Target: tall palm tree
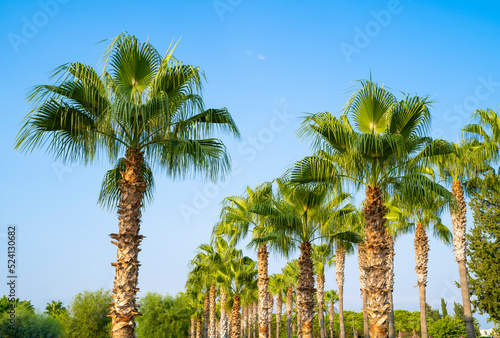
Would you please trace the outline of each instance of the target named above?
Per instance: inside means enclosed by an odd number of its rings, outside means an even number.
[[[476,140],[465,140],[458,144],[453,144],[453,151],[448,154],[434,159],[434,163],[438,170],[442,180],[451,185],[451,189],[456,207],[450,209],[453,231],[453,246],[456,259],[459,269],[460,282],[464,311],[464,320],[466,325],[468,338],[475,338],[475,332],[471,308],[469,288],[467,279],[466,256],[466,213],[467,209],[465,195],[469,186],[473,186],[478,178],[483,174],[491,170],[486,155],[487,153]]]
[[[232,239],[237,244],[251,232],[253,238],[257,237],[261,237],[268,232],[266,217],[255,213],[252,209],[257,203],[267,203],[272,196],[272,184],[267,182],[258,186],[253,190],[248,186],[245,194],[241,196],[235,196],[227,197],[222,204],[224,205],[221,216],[221,220],[214,229],[214,234],[227,236]],[[261,241],[257,251],[258,276],[257,280],[258,286],[258,306],[259,338],[268,338],[268,308],[267,304],[268,288],[268,246],[266,241]]]
[[[276,338],[280,338],[280,328],[282,315],[283,301],[286,296],[289,286],[287,282],[287,278],[282,274],[272,274],[269,280],[269,288],[270,292],[276,296]]]
[[[330,338],[334,338],[334,332],[333,327],[335,311],[334,308],[334,304],[339,298],[338,293],[334,290],[329,290],[325,292],[325,298],[327,302],[329,305],[329,324]]]
[[[55,73],[58,78],[54,85],[41,85],[34,88],[27,99],[34,104],[34,109],[26,116],[24,125],[17,137],[15,148],[28,152],[45,146],[47,151],[65,162],[82,162],[87,165],[103,158],[115,163],[115,167],[106,174],[100,198],[101,204],[113,208],[118,207],[119,233],[110,235],[117,248],[117,262],[112,264],[115,268],[115,277],[110,315],[112,319],[112,336],[117,337],[132,337],[135,325],[135,316],[140,315],[136,302],[139,263],[138,259],[139,245],[143,237],[139,232],[142,208],[145,197],[151,196],[153,185],[152,169],[164,169],[167,174],[179,178],[199,171],[214,180],[228,172],[230,161],[222,142],[211,137],[213,130],[222,130],[238,136],[238,131],[227,109],[205,109],[200,91],[204,75],[199,68],[183,64],[172,57],[172,48],[163,56],[148,42],[142,43],[133,35],[121,34],[112,41],[103,58],[104,70],[100,75],[90,66],[79,63],[68,63],[58,68]]]
[[[296,287],[300,273],[300,268],[297,260],[293,260],[288,262],[286,266],[282,269],[282,274],[284,277],[286,284],[288,285],[286,295],[286,301],[287,323],[287,338],[291,338],[292,334],[292,326],[293,304],[294,293],[293,289]]]
[[[326,334],[324,322],[323,309],[324,296],[325,276],[325,268],[333,266],[335,263],[335,255],[330,244],[325,243],[323,244],[314,246],[313,249],[312,258],[314,263],[316,276],[316,285],[317,287],[316,296],[318,303],[318,319],[320,327],[320,338],[326,338]]]
[[[256,206],[255,211],[268,217],[274,231],[270,236],[276,238],[285,238],[288,244],[292,246],[288,249],[293,250],[298,246],[300,250],[299,264],[300,268],[300,274],[297,288],[298,292],[298,311],[301,317],[301,326],[299,330],[304,338],[312,337],[314,314],[314,268],[311,256],[313,242],[320,239],[329,240],[335,238],[344,238],[351,241],[358,241],[358,236],[351,232],[339,232],[333,233],[330,229],[332,225],[339,222],[354,210],[351,204],[343,205],[349,195],[341,194],[332,197],[329,193],[329,186],[324,184],[290,185],[286,179],[276,179],[279,190],[279,197],[273,201],[272,208],[268,203]],[[258,239],[253,240],[258,243]]]
[[[417,286],[419,287],[420,307],[421,337],[428,338],[426,308],[427,262],[428,264],[429,241],[425,230],[432,228],[434,237],[448,245],[451,245],[452,239],[452,233],[442,222],[440,216],[445,209],[449,207],[452,200],[452,196],[450,192],[443,196],[429,192],[423,192],[424,198],[414,199],[407,195],[401,194],[397,195],[394,203],[402,210],[398,218],[393,223],[400,224],[400,228],[407,232],[411,230],[415,231],[414,243],[417,278]]]
[[[190,262],[192,269],[188,274],[188,278],[186,283],[186,287],[195,290],[199,293],[204,295],[203,308],[203,321],[202,338],[208,338],[210,318],[210,295],[214,281],[214,276],[215,270],[214,270],[211,262],[199,252]]]
[[[440,140],[432,140],[424,135],[430,127],[429,102],[427,98],[406,95],[403,100],[398,100],[395,95],[370,80],[361,80],[361,87],[351,96],[343,110],[343,115],[338,118],[327,112],[310,115],[305,118],[299,134],[313,140],[314,155],[303,159],[292,169],[291,176],[293,181],[304,183],[309,182],[318,182],[347,183],[356,189],[364,185],[366,197],[364,203],[363,213],[365,220],[365,245],[367,256],[365,269],[366,273],[366,291],[368,299],[367,312],[371,319],[371,337],[387,337],[387,321],[389,310],[387,305],[389,292],[385,278],[388,268],[388,237],[385,226],[387,209],[384,203],[384,194],[390,193],[400,185],[421,185],[430,186],[435,183],[414,169],[425,164],[429,157],[450,152],[447,142]]]

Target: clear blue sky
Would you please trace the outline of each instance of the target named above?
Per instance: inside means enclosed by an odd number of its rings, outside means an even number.
[[[0,252],[5,253],[6,224],[17,224],[19,228],[19,298],[30,299],[39,310],[49,301],[60,298],[67,305],[75,294],[86,289],[112,288],[114,270],[110,265],[117,254],[107,235],[117,230],[117,215],[100,210],[96,203],[102,177],[110,165],[103,163],[89,167],[60,165],[42,151],[27,156],[12,149],[22,118],[31,110],[25,99],[26,91],[33,85],[47,83],[50,72],[62,63],[79,61],[96,67],[106,44],[95,44],[125,31],[148,40],[160,51],[165,52],[172,40],[181,39],[175,53],[177,59],[203,68],[209,80],[203,96],[208,107],[228,107],[241,130],[244,139],[239,143],[226,140],[236,165],[234,171],[223,184],[211,185],[195,179],[176,183],[158,175],[155,200],[144,214],[142,232],[146,237],[141,250],[140,294],[150,291],[175,294],[183,289],[189,261],[200,243],[207,242],[220,210],[219,202],[226,196],[241,193],[246,185],[254,185],[281,175],[292,162],[309,154],[309,147],[295,137],[302,113],[323,111],[338,112],[346,101],[354,81],[373,75],[374,80],[396,91],[429,95],[434,101],[433,136],[454,140],[474,109],[497,106],[500,101],[500,71],[498,66],[500,26],[498,16],[500,4],[495,1],[317,1],[148,1],[134,2],[112,1],[43,0],[35,1],[0,2],[1,91],[2,115],[0,142],[2,165],[0,205]],[[459,290],[452,285],[458,278],[458,270],[451,249],[432,239],[429,268],[428,302],[437,307],[441,297],[447,298],[451,312],[453,301],[461,301]],[[418,305],[412,236],[405,236],[396,243],[396,262],[395,307],[415,311]],[[358,311],[361,306],[356,258],[347,259],[345,309]],[[271,273],[278,272],[285,262],[276,258],[270,265]],[[335,288],[333,268],[327,274],[327,288]]]

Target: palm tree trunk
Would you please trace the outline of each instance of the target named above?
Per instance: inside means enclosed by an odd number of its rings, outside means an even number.
[[[253,305],[253,325],[252,323],[253,338],[257,338],[256,335],[257,329],[256,331],[257,321],[257,303],[254,302]]]
[[[225,309],[224,308],[224,304],[226,303],[227,299],[227,293],[223,291],[221,291],[220,299],[221,305],[220,326],[220,337],[223,338],[229,338],[228,315]]]
[[[282,314],[282,310],[283,300],[281,295],[282,294],[278,295],[276,303],[276,338],[279,338],[280,336],[280,327]]]
[[[367,311],[367,305],[366,282],[366,275],[365,271],[366,261],[366,254],[365,249],[363,243],[358,243],[358,265],[360,284],[360,288],[362,300],[363,314],[363,320],[364,338],[369,338],[369,330],[370,332],[369,321]]]
[[[343,246],[339,245],[336,251],[336,279],[338,287],[339,303],[339,315],[340,329],[339,338],[345,338],[345,329],[343,313],[343,290],[344,280],[345,258],[345,250]]]
[[[111,233],[110,237],[115,240],[111,242],[117,246],[117,262],[110,264],[116,268],[111,307],[109,315],[112,319],[112,337],[134,337],[135,317],[141,315],[136,304],[136,298],[138,281],[139,263],[138,258],[139,246],[143,236],[139,234],[140,227],[142,202],[146,186],[141,169],[144,161],[143,153],[134,149],[127,149],[125,156],[126,170],[121,173],[122,178],[119,182],[119,189],[121,193],[118,209],[119,234]]]
[[[467,333],[467,338],[475,338],[475,332],[471,308],[469,289],[467,280],[466,259],[466,203],[463,189],[460,182],[454,181],[452,184],[452,192],[458,204],[459,208],[458,212],[452,211],[451,215],[453,228],[453,244],[457,263],[458,261],[459,269],[460,281],[464,312],[464,316]]]
[[[394,255],[395,257],[394,241],[392,237],[388,235],[389,251],[389,257],[388,261],[389,265],[389,268],[387,272],[387,282],[389,289],[388,299],[390,307],[390,311],[388,317],[388,324],[389,338],[395,338],[394,310],[393,298],[394,282]]]
[[[240,308],[240,297],[237,293],[233,298],[232,317],[232,318],[231,338],[240,338],[241,327]]]
[[[203,338],[208,338],[209,310],[209,304],[210,306],[209,298],[209,294],[208,292],[205,296],[204,303],[204,313],[203,326],[203,330],[202,335],[203,333]]]
[[[426,304],[426,293],[427,273],[428,256],[429,248],[428,237],[425,231],[425,227],[420,223],[418,223],[415,234],[414,243],[416,266],[415,270],[416,270],[417,275],[420,299],[420,311],[421,333],[421,338],[428,338],[425,302]]]
[[[245,337],[247,325],[247,307],[243,306],[242,305],[241,316],[242,316],[241,323],[241,327],[242,337],[246,338]]]
[[[316,297],[318,301],[318,319],[320,327],[320,337],[322,338],[326,338],[326,335],[324,321],[323,308],[324,292],[324,288],[325,278],[324,274],[318,274],[316,279],[317,287]]]
[[[286,301],[287,321],[287,338],[291,338],[292,332],[292,321],[293,301],[293,289],[291,285],[288,288],[286,297]]]
[[[368,186],[366,190],[366,197],[364,204],[363,212],[365,220],[365,235],[366,233],[365,248],[367,253],[365,270],[367,281],[366,290],[368,299],[367,310],[371,323],[370,338],[384,338],[388,337],[387,324],[389,310],[388,297],[389,292],[387,282],[385,277],[389,268],[388,263],[388,252],[389,250],[388,237],[385,226],[386,219],[385,216],[388,211],[384,204],[383,195],[382,191],[376,187]]]
[[[202,326],[201,317],[199,314],[197,318],[196,334],[196,338],[201,338],[201,328]]]
[[[216,294],[215,285],[211,284],[210,290],[209,301],[209,317],[209,322],[208,337],[211,338],[216,338],[216,311],[215,302]]]
[[[300,249],[301,253],[299,258],[300,274],[298,284],[298,291],[300,294],[298,305],[301,315],[301,328],[300,328],[303,338],[312,338],[314,319],[314,277],[313,262],[311,258],[311,245],[308,241],[300,245]]]
[[[268,279],[269,281],[268,272],[268,253],[266,244],[262,244],[258,250],[258,278],[257,282],[258,286],[258,312],[259,334],[259,338],[268,338],[268,324],[267,322],[268,318],[267,307],[268,285]]]
[[[191,321],[190,334],[190,338],[195,338],[195,334],[196,326],[195,318],[193,317],[191,317]]]
[[[334,305],[333,301],[330,302],[329,311],[329,322],[330,338],[334,338],[333,324],[334,322]]]
[[[271,293],[269,293],[268,300],[268,323],[269,328],[268,332],[269,338],[272,338],[272,315],[273,311],[274,299]]]

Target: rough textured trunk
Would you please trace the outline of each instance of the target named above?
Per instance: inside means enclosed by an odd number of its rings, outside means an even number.
[[[287,322],[287,338],[291,338],[292,332],[292,321],[293,301],[293,289],[291,285],[288,288],[286,298],[286,302]]]
[[[272,338],[272,315],[273,311],[274,299],[271,293],[269,293],[268,296],[268,328],[269,326],[268,333],[268,337],[271,338]]]
[[[388,236],[389,252],[389,256],[388,260],[389,268],[387,272],[387,282],[389,290],[388,299],[390,307],[390,311],[388,317],[388,328],[389,338],[395,338],[394,310],[393,298],[394,282],[394,258],[395,254],[394,243],[392,236]]]
[[[197,318],[196,334],[196,338],[201,338],[202,326],[201,317],[199,314]]]
[[[460,283],[463,302],[464,314],[465,321],[467,332],[467,338],[475,338],[475,332],[472,315],[469,290],[467,278],[466,261],[466,211],[466,203],[463,189],[459,181],[454,181],[452,184],[452,192],[459,207],[459,211],[453,211],[451,214],[453,229],[453,241],[454,251],[459,267]]]
[[[215,285],[211,283],[209,298],[209,320],[208,337],[211,338],[216,338],[216,306],[215,308],[216,302],[216,294]]]
[[[209,310],[209,303],[210,305],[209,298],[209,294],[208,292],[205,296],[204,303],[204,313],[203,326],[202,337],[204,338],[208,338],[208,333],[209,315],[210,317]]]
[[[366,277],[366,289],[368,302],[366,311],[369,317],[371,326],[370,333],[370,338],[388,338],[387,323],[389,311],[388,296],[389,291],[386,278],[388,267],[388,260],[389,250],[388,237],[385,226],[386,219],[385,216],[388,211],[384,204],[382,191],[376,187],[368,186],[366,190],[366,198],[364,202],[363,214],[365,219],[365,233],[366,237],[364,246],[366,253],[366,266],[364,266]]]
[[[362,299],[363,321],[363,330],[364,328],[363,334],[364,338],[369,338],[369,332],[370,330],[367,310],[366,280],[365,265],[366,267],[366,252],[363,243],[358,243],[358,264],[360,284],[360,290]]]
[[[121,194],[118,209],[119,233],[109,234],[114,241],[110,242],[117,246],[117,261],[110,264],[116,268],[111,307],[109,315],[112,319],[112,337],[134,337],[135,317],[141,315],[136,304],[136,295],[139,290],[137,287],[138,283],[139,262],[138,258],[139,246],[143,238],[139,233],[140,227],[142,202],[146,186],[141,169],[144,161],[143,153],[133,149],[128,149],[125,155],[126,170],[121,173],[121,179],[118,183]]]
[[[299,327],[303,338],[312,338],[314,318],[314,295],[315,291],[314,286],[314,277],[313,262],[311,256],[311,245],[308,241],[300,245],[300,249],[301,253],[299,259],[300,273],[297,290],[300,295],[298,305],[301,315],[301,327]]]
[[[339,306],[339,317],[340,329],[339,338],[345,338],[345,328],[343,314],[343,289],[344,281],[345,259],[345,250],[343,246],[339,245],[336,251],[336,281],[338,286]]]
[[[276,303],[276,338],[279,338],[280,336],[280,328],[282,313],[283,300],[281,295],[280,294],[277,298]]]
[[[425,303],[426,303],[425,294],[426,294],[425,289],[427,281],[427,273],[428,256],[429,248],[428,237],[425,231],[425,227],[420,223],[418,223],[415,234],[414,243],[416,265],[415,269],[417,274],[417,286],[419,287],[420,303],[420,311],[421,333],[421,338],[428,338]]]
[[[195,338],[195,334],[196,326],[195,318],[193,317],[191,317],[190,335],[190,338]]]
[[[241,316],[241,333],[242,337],[245,337],[247,325],[247,307],[243,306],[242,305]]]
[[[324,292],[324,288],[325,278],[324,274],[318,274],[316,280],[317,288],[316,297],[318,301],[318,319],[320,327],[320,337],[322,338],[326,338],[326,335],[324,321],[323,308]]]
[[[253,334],[253,338],[257,338],[256,336],[256,332],[259,330],[256,330],[257,322],[257,303],[254,302],[253,305],[253,323],[252,328]]]
[[[334,338],[333,324],[334,322],[334,305],[333,301],[331,301],[329,307],[329,324],[330,338]]]
[[[223,338],[229,338],[228,315],[224,307],[225,302],[226,304],[227,298],[227,293],[223,291],[221,291],[220,299],[221,305],[220,326],[220,337]]]
[[[239,295],[235,295],[233,300],[232,315],[232,317],[231,338],[240,338],[241,327],[240,308],[240,297]]]
[[[268,319],[267,306],[268,284],[269,277],[268,276],[268,257],[267,246],[264,244],[259,247],[258,252],[258,278],[257,282],[258,286],[258,318],[259,334],[259,338],[268,338]]]

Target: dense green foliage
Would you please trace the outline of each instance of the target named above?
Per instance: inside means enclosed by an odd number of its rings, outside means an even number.
[[[76,295],[69,307],[68,313],[64,312],[55,317],[61,323],[65,337],[72,338],[90,337],[95,338],[106,338],[110,336],[111,318],[106,316],[109,312],[109,307],[112,300],[110,296],[110,291],[101,289],[96,291],[85,291]]]
[[[190,312],[187,306],[186,296],[183,294],[179,294],[175,297],[168,295],[163,296],[157,293],[149,292],[139,300],[142,316],[137,318],[138,327],[136,328],[138,338],[143,338],[184,337],[188,336],[188,332],[190,324]]]
[[[481,313],[487,313],[490,317],[496,321],[500,321],[500,249],[500,193],[492,189],[481,189],[471,197],[471,206],[474,217],[474,224],[468,237],[469,245],[468,252],[469,286],[472,295],[477,296],[472,301],[475,307]]]
[[[45,314],[35,313],[32,308],[29,307],[24,304],[20,304],[16,307],[15,320],[15,324],[12,328],[10,320],[11,316],[7,311],[3,312],[0,318],[0,336],[6,338],[24,338],[28,337],[33,338],[55,338],[64,337],[62,332],[60,323],[55,319]]]

